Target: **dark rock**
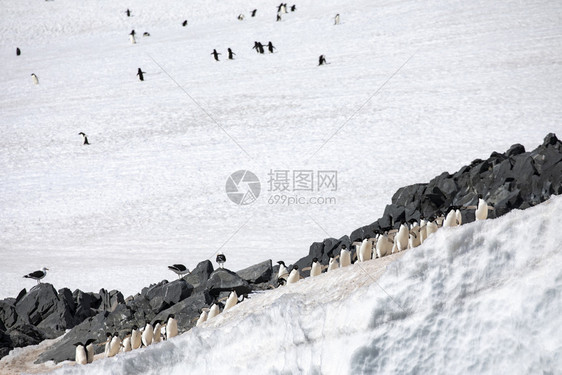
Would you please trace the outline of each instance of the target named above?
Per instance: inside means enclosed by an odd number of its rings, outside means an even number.
[[[0,322],[7,328],[12,327],[16,323],[17,319],[17,313],[14,304],[6,300],[2,300],[4,301],[0,301]]]
[[[16,305],[16,311],[18,315],[18,320],[23,323],[27,323],[36,326],[54,311],[59,300],[58,294],[51,284],[45,283],[40,283],[32,288]]]
[[[18,294],[18,295],[15,300],[14,305],[18,303],[27,293],[27,291],[25,288],[21,290]]]
[[[543,144],[545,147],[549,145],[555,145],[560,142],[554,133],[549,133],[545,138]]]
[[[515,156],[520,154],[525,153],[525,148],[523,145],[519,144],[514,144],[505,152],[505,156],[510,157]]]
[[[59,295],[59,299],[63,301],[68,307],[72,315],[74,315],[76,311],[76,303],[73,296],[72,292],[67,288],[61,288],[63,289],[59,289],[58,293]]]
[[[17,325],[13,327],[8,331],[13,347],[24,347],[30,345],[37,345],[46,338],[41,331],[33,325],[25,323]]]
[[[101,301],[100,303],[99,310],[103,311],[107,311],[111,312],[115,310],[119,304],[124,304],[124,298],[122,293],[117,290],[113,290],[109,292],[102,288],[99,293]]]
[[[97,314],[97,309],[101,303],[101,299],[96,297],[93,293],[85,293],[78,289],[73,292],[76,308],[75,317],[77,321],[82,321]]]
[[[200,309],[210,305],[213,300],[207,293],[199,293],[194,295],[193,295],[188,298],[161,312],[153,318],[153,322],[157,320],[164,321],[166,320],[169,314],[174,314],[175,318],[178,322],[178,329],[180,332],[184,332],[191,328],[195,325],[196,321],[200,314]]]
[[[272,275],[272,263],[271,259],[265,261],[241,270],[236,272],[241,278],[252,284],[262,283],[266,282],[270,280]]]
[[[182,278],[186,281],[186,282],[194,287],[194,294],[204,290],[207,281],[214,270],[213,266],[211,261],[206,260],[201,262],[192,271],[192,272]]]
[[[220,292],[225,291],[230,291],[235,290],[238,295],[247,294],[251,292],[251,288],[247,282],[235,273],[229,270],[220,268],[213,272],[207,281],[206,288],[211,296],[218,296]]]

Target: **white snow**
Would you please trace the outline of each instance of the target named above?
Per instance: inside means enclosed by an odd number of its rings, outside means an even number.
[[[199,327],[166,342],[83,366],[64,366],[54,374],[184,374],[188,373],[321,374],[397,373],[402,374],[516,374],[557,373],[562,367],[562,337],[559,333],[562,322],[562,250],[562,234],[559,229],[562,197],[555,197],[541,205],[524,211],[516,210],[498,219],[477,222],[458,227],[441,229],[418,248],[379,259],[357,264],[256,295]]]

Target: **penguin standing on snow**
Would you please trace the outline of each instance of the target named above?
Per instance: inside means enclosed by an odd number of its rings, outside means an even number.
[[[219,61],[219,57],[217,56],[222,55],[216,51],[216,50],[215,48],[211,54],[212,55],[213,55],[216,61]]]
[[[314,257],[312,261],[312,264],[310,272],[310,276],[313,277],[320,275],[322,271],[322,266],[320,262],[319,263],[318,258]]]
[[[282,21],[281,13],[277,13],[276,22],[278,22]]]
[[[85,344],[86,353],[87,357],[87,363],[92,363],[94,359],[95,352],[94,351],[94,345],[93,343],[97,340],[93,339],[88,339]]]
[[[219,252],[216,257],[216,261],[219,266],[219,268],[224,268],[224,264],[226,261],[226,256],[221,252]]]
[[[217,303],[213,303],[209,310],[209,312],[207,316],[207,320],[211,319],[220,314],[220,308],[218,304]]]
[[[112,357],[118,354],[121,346],[121,340],[119,336],[118,332],[115,332],[110,342],[108,357]]]
[[[109,356],[111,340],[112,340],[112,334],[108,332],[106,334],[106,340],[105,345],[104,354],[107,358]]]
[[[135,33],[136,35],[134,28],[129,35],[130,36],[130,40],[131,44],[136,44]]]
[[[327,64],[327,62],[325,56],[326,55],[320,55],[319,58],[319,64],[318,64],[319,66]]]
[[[251,17],[255,17],[256,15],[257,9],[253,9],[255,10],[252,10],[251,15]]]
[[[178,323],[173,314],[169,314],[168,317],[166,324],[166,338],[167,340],[178,335]]]
[[[478,197],[478,205],[475,207],[470,207],[470,208],[476,209],[475,214],[475,219],[478,220],[486,220],[488,217],[488,211],[490,210],[494,210],[494,206],[489,206],[485,200],[483,199],[481,194],[479,194]]]
[[[293,269],[290,273],[288,278],[287,279],[287,284],[295,283],[299,281],[300,279],[300,273],[296,264],[295,266],[294,264]]]
[[[346,245],[342,245],[342,247],[340,251],[340,268],[349,266],[350,264],[351,266],[351,253],[348,249],[347,251]]]
[[[78,342],[73,345],[76,347],[75,352],[75,362],[78,364],[84,365],[88,363],[87,360],[87,355],[85,347],[83,343],[79,342]]]
[[[292,5],[290,9],[292,11],[290,12],[295,12],[296,10],[296,5]]]
[[[131,337],[131,348],[134,350],[140,348],[142,343],[141,333],[136,325],[135,324],[132,328]]]
[[[278,280],[283,279],[285,282],[289,275],[289,272],[284,262],[285,261],[278,261],[279,267],[278,276]]]
[[[86,134],[82,132],[78,133],[78,134],[83,136],[83,145],[89,145],[88,139]]]
[[[19,47],[17,47],[16,50],[16,55],[19,56],[21,55],[21,51]]]
[[[334,256],[334,254],[332,253],[330,254],[329,255],[329,262],[327,270],[327,272],[334,270],[340,267],[337,259],[339,256]]]
[[[128,352],[132,350],[131,341],[131,337],[129,336],[130,337],[125,337],[122,344],[122,352]]]
[[[140,67],[139,69],[138,67],[137,76],[138,76],[140,81],[144,81],[144,74],[147,72],[143,72]]]
[[[152,344],[153,337],[154,333],[154,329],[150,322],[146,322],[146,324],[143,332],[142,333],[142,337],[141,337],[143,345],[146,347]]]
[[[203,308],[201,311],[200,315],[196,323],[196,326],[200,326],[201,325],[205,322],[207,321],[208,311],[208,309],[207,308]]]
[[[182,23],[182,26],[185,27],[188,25],[188,21],[186,20],[185,19]]]
[[[244,15],[243,14],[239,14],[238,19],[238,20],[243,21],[244,19]]]
[[[238,298],[237,294],[235,290],[233,290],[230,294],[225,304],[225,306],[223,311],[225,311],[236,305],[238,302]]]
[[[340,16],[341,15],[337,14],[336,15],[334,18],[334,25],[339,25],[340,23]]]
[[[161,332],[162,326],[159,320],[158,320],[154,322],[154,326],[153,343],[157,343],[162,341]]]
[[[233,60],[234,59],[234,55],[237,55],[230,49],[232,48],[228,48],[228,58],[229,60]]]
[[[33,73],[31,75],[33,83],[36,85],[40,84],[39,83],[38,77]]]
[[[276,49],[273,45],[271,41],[270,40],[267,46],[270,53],[274,53],[274,49]]]
[[[131,12],[128,8],[125,13],[126,13],[127,17],[130,17],[131,16]]]

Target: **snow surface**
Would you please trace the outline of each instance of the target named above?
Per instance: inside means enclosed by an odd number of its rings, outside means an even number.
[[[99,0],[73,1],[3,0],[2,5],[0,49],[2,76],[0,83],[0,298],[14,295],[35,283],[21,276],[44,266],[51,268],[46,279],[58,288],[119,289],[126,295],[138,292],[141,287],[173,276],[165,266],[183,262],[190,268],[222,249],[228,257],[227,268],[237,270],[269,258],[291,262],[305,255],[310,244],[329,236],[339,237],[378,218],[394,192],[403,185],[426,181],[446,170],[453,172],[472,160],[521,142],[529,149],[536,147],[548,132],[560,132],[562,92],[562,2],[556,1],[367,1],[304,0],[280,22],[274,22],[277,1],[163,1],[136,0],[130,7],[134,17],[126,18],[124,4]],[[267,175],[270,170],[338,170],[338,191],[299,195],[337,197],[337,205],[268,205]],[[262,182],[262,196],[252,205],[241,207],[230,202],[224,191],[228,175],[243,168],[255,172]],[[274,42],[276,53],[259,56],[251,48],[255,40]],[[224,61],[227,46],[237,53],[235,61]],[[319,54],[325,54],[331,65],[316,67]],[[209,55],[214,47],[224,54],[218,63]],[[81,146],[80,130],[88,134],[91,146]],[[128,32],[136,29],[138,44],[129,44]],[[138,67],[147,72],[143,83],[135,75]],[[332,25],[335,13],[341,13],[341,26]],[[32,84],[30,73],[38,74],[40,85]],[[243,23],[236,18],[241,12],[247,16]],[[15,47],[20,47],[23,55],[15,57]],[[248,15],[257,6],[256,19]],[[185,18],[189,27],[180,27]]]
[[[562,209],[562,197],[555,197],[540,205],[523,211],[516,210],[498,219],[476,222],[459,227],[441,229],[416,249],[354,265],[254,296],[201,326],[162,343],[83,366],[64,366],[54,374],[184,374],[188,373],[317,374],[374,373],[397,374],[556,374],[562,369],[562,338],[560,334],[562,301],[562,233],[559,227]]]

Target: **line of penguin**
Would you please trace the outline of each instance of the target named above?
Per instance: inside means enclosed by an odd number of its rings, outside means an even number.
[[[277,8],[277,15],[276,20],[277,22],[282,20],[282,15],[289,13],[287,10],[287,3],[280,3]],[[257,53],[264,54],[264,47],[262,43],[256,41],[251,49],[255,49]],[[136,36],[136,32],[133,28],[129,34],[129,39],[131,44],[137,44]],[[136,74],[140,81],[144,81],[144,76],[145,72],[139,67]],[[328,64],[324,55],[319,55],[319,66]],[[31,73],[32,81],[35,85],[39,85],[39,81],[38,77],[35,73]],[[228,47],[228,60],[234,60],[235,53]],[[220,61],[218,56],[222,54],[213,49],[212,55],[216,61]],[[334,18],[334,25],[340,25],[340,14],[336,14]],[[267,46],[268,50],[271,54],[275,48],[270,40]],[[125,12],[127,17],[132,17],[132,11],[128,8]],[[257,9],[253,9],[250,13],[251,17],[255,17],[257,13]],[[16,49],[16,56],[21,56],[21,50],[18,46]],[[242,14],[239,13],[238,20],[243,21],[246,17]],[[296,5],[293,5],[289,8],[291,13],[296,11]],[[188,21],[185,20],[181,23],[184,28],[188,25]],[[148,32],[143,32],[143,37],[148,37],[152,34]]]
[[[364,262],[372,259],[379,258],[405,250],[414,248],[420,245],[432,234],[442,227],[453,227],[462,225],[461,209],[468,209],[475,210],[475,220],[487,220],[489,211],[495,209],[478,194],[478,205],[464,207],[450,206],[444,215],[440,210],[435,216],[431,216],[427,220],[422,216],[419,223],[414,218],[408,222],[402,222],[399,229],[385,228],[381,231],[375,230],[372,237],[352,243],[355,248],[355,253],[352,260],[351,249],[347,249],[346,245],[341,246],[339,254],[329,254],[330,259],[328,265],[321,264],[317,258],[313,258],[311,266],[303,269],[304,272],[310,270],[310,277],[318,276],[325,270],[330,271],[351,265],[355,261]],[[297,283],[302,277],[297,265],[293,265],[291,272],[283,262],[279,260],[278,285]]]

